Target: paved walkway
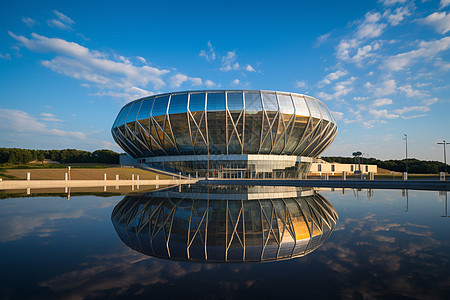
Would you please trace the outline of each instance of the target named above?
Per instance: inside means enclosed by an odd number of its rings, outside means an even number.
[[[249,185],[272,186],[291,186],[314,187],[346,188],[356,188],[379,189],[400,189],[423,190],[439,190],[450,191],[450,181],[426,180],[409,180],[405,181],[401,180],[323,180],[307,179],[309,180],[290,179],[229,179],[225,180],[221,179],[211,179],[207,180],[200,180],[197,182],[201,184],[228,185]]]
[[[8,180],[0,181],[0,190],[36,188],[85,187],[118,186],[135,186],[139,185],[146,186],[151,185],[160,186],[169,185],[192,184],[196,183],[218,185],[232,185],[287,186],[318,187],[343,188],[391,189],[431,190],[439,190],[450,191],[450,181],[424,180],[410,180],[406,181],[398,180],[334,180],[317,180],[311,179],[307,180],[285,179],[212,179],[207,180],[203,179],[172,179],[168,180],[66,180]]]

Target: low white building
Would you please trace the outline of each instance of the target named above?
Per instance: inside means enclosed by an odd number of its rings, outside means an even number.
[[[367,174],[370,172],[377,173],[377,165],[361,164],[355,163],[357,164],[352,164],[330,163],[325,161],[321,159],[316,159],[312,164],[309,174],[314,175],[322,175],[327,174],[331,175],[340,174],[344,171],[349,174],[359,173],[359,169],[363,174]]]

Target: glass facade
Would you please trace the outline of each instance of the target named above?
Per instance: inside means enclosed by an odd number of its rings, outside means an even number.
[[[138,196],[127,196],[113,209],[111,219],[120,238],[128,246],[147,255],[176,260],[219,262],[260,262],[273,261],[303,256],[315,250],[324,243],[335,228],[338,217],[336,210],[330,202],[311,188],[288,187],[194,186],[183,186],[180,193],[178,188],[153,192]]]
[[[180,171],[184,176],[190,175],[194,177],[203,177],[223,179],[241,178],[260,179],[282,179],[286,178],[297,179],[309,171],[313,159],[306,157],[287,156],[271,155],[183,155],[179,156],[169,156],[153,157],[138,159],[138,163],[144,163],[150,167],[178,174]]]
[[[331,114],[323,103],[317,99],[299,94],[272,91],[250,90],[217,90],[206,91],[179,92],[152,96],[130,102],[120,111],[112,128],[112,134],[116,142],[133,158],[151,160],[152,157],[195,155],[259,155],[316,157],[330,145],[337,133],[337,126]],[[252,172],[247,166],[247,174]],[[183,168],[177,171],[187,172]]]

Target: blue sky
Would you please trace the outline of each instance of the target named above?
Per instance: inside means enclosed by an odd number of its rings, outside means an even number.
[[[359,150],[369,156],[384,159],[405,157],[404,133],[408,134],[408,152],[410,157],[443,161],[442,147],[435,144],[445,139],[450,142],[449,100],[450,42],[450,0],[430,1],[385,0],[365,1],[225,1],[218,3],[211,1],[73,1],[0,1],[0,146],[45,149],[74,148],[88,150],[107,148],[120,151],[110,135],[110,128],[120,108],[129,101],[148,95],[178,90],[219,89],[259,89],[295,92],[311,95],[323,101],[333,112],[338,123],[339,132],[335,141],[322,155],[351,156],[352,152]]]

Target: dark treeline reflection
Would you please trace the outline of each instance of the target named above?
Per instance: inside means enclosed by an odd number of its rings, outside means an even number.
[[[114,208],[111,218],[118,235],[125,244],[142,253],[152,256],[177,260],[220,262],[259,262],[280,260],[303,256],[313,251],[323,244],[335,227],[338,216],[334,207],[322,196],[310,188],[282,187],[236,187],[214,186],[185,186],[161,191],[151,192],[137,196],[127,196]]]

